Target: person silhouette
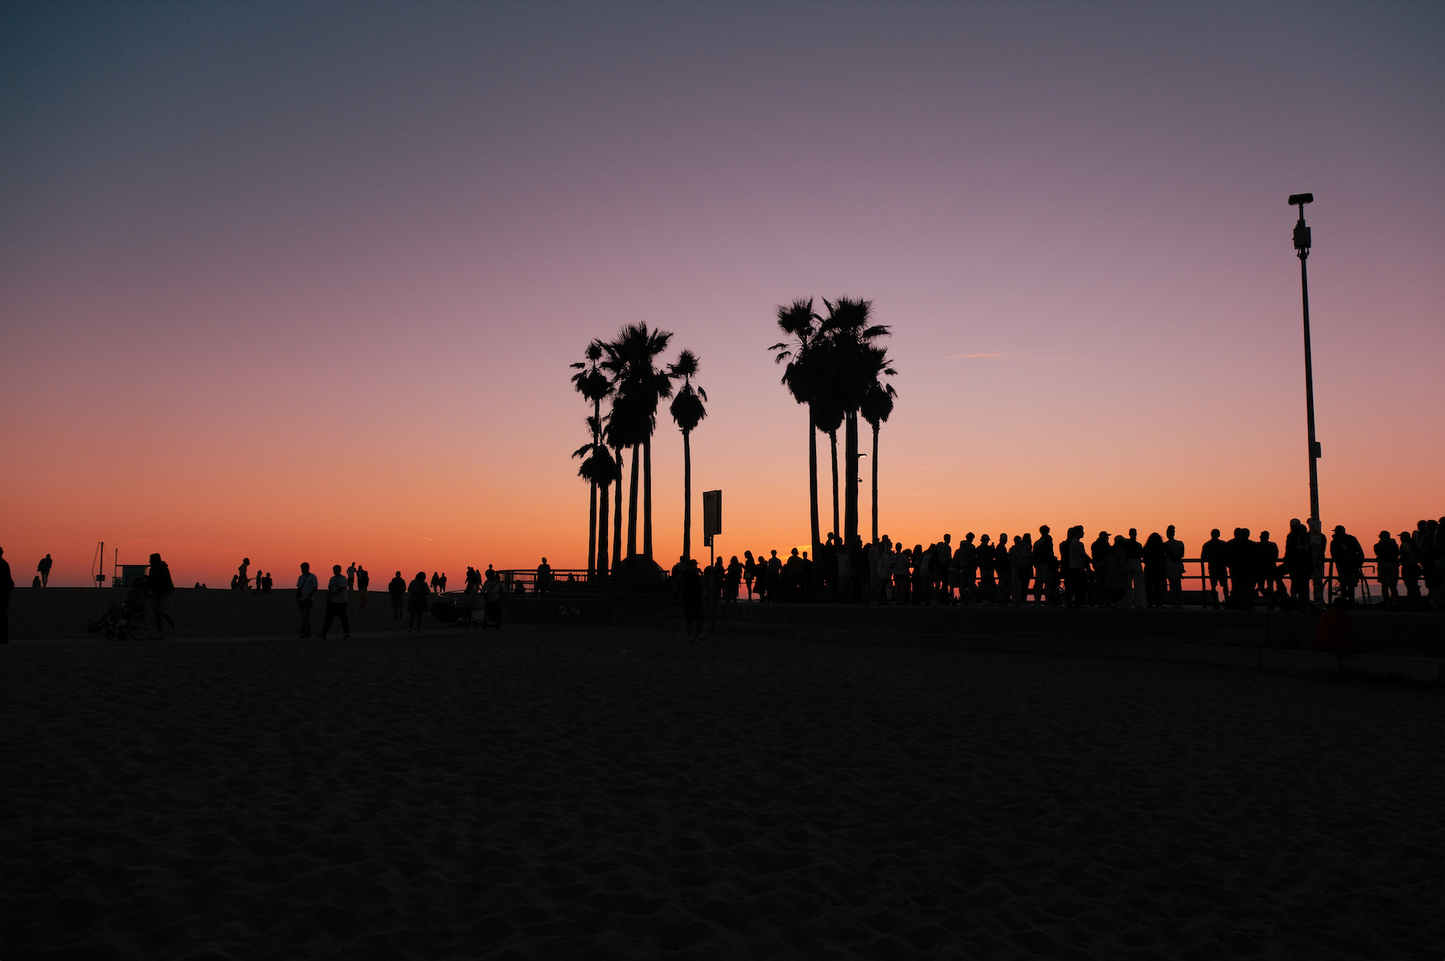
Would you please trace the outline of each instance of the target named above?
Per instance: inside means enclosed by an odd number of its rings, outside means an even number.
[[[399,619],[403,616],[404,600],[407,590],[407,584],[398,569],[388,584],[388,592],[394,619]]]
[[[1111,546],[1108,532],[1100,530],[1098,537],[1090,545],[1090,560],[1093,570],[1093,576],[1091,580],[1092,604],[1097,607],[1103,607],[1113,603],[1111,586],[1108,582],[1110,567]]]
[[[1054,544],[1049,525],[1045,524],[1039,528],[1039,537],[1033,546],[1033,562],[1036,572],[1035,599],[1040,602],[1046,600],[1050,605],[1058,603],[1057,583],[1059,568],[1059,562],[1055,555]]]
[[[1258,586],[1265,596],[1267,609],[1273,609],[1276,605],[1276,594],[1283,591],[1283,580],[1280,574],[1280,557],[1279,546],[1270,539],[1269,532],[1261,530],[1257,544],[1258,576]]]
[[[146,580],[146,584],[151,597],[158,636],[163,637],[166,624],[171,627],[173,638],[179,636],[175,622],[170,613],[170,607],[175,588],[168,565],[157,552],[149,556],[149,568]]]
[[[238,569],[236,585],[237,590],[246,593],[249,582],[248,570],[249,566],[249,558],[244,558]]]
[[[1399,537],[1400,559],[1400,574],[1407,591],[1406,604],[1411,606],[1420,596],[1419,583],[1421,568],[1415,540],[1410,531],[1401,531]]]
[[[369,583],[369,573],[359,564],[356,568],[356,587],[359,598],[359,603],[358,610],[365,617],[367,610],[367,602]]]
[[[747,593],[747,599],[751,602],[753,594],[753,585],[757,571],[757,565],[751,550],[745,550],[744,554],[743,575]]]
[[[1348,606],[1353,607],[1355,603],[1355,591],[1361,578],[1363,561],[1365,556],[1362,548],[1357,539],[1347,533],[1344,525],[1336,525],[1330,544],[1330,555],[1335,564],[1340,593],[1346,600]]]
[[[1175,538],[1176,530],[1175,525],[1168,525],[1166,532],[1166,539],[1164,543],[1166,554],[1166,575],[1173,608],[1177,610],[1182,608],[1182,581],[1185,570],[1184,562],[1185,552],[1184,544]]]
[[[328,584],[327,605],[322,627],[317,637],[324,640],[334,619],[339,619],[343,630],[343,638],[349,638],[348,603],[350,587],[340,565],[336,563],[333,567],[333,575]]]
[[[547,558],[543,557],[536,571],[536,592],[540,595],[545,595],[550,593],[552,574],[552,570],[547,562]],[[446,579],[443,575],[443,585]]]
[[[414,627],[419,634],[422,630],[423,619],[428,607],[429,597],[435,585],[429,585],[424,571],[419,571],[407,589],[408,599],[408,620],[407,633],[411,633]],[[490,617],[492,605],[491,596],[487,595],[486,606]],[[500,578],[496,582],[500,589]],[[493,573],[489,568],[489,575]],[[500,598],[498,591],[498,603]]]
[[[0,644],[9,644],[8,607],[15,585],[9,563],[3,559],[3,548],[0,548]]]
[[[1147,599],[1147,608],[1163,607],[1164,592],[1167,581],[1167,554],[1163,540],[1157,532],[1153,532],[1147,537],[1143,550],[1144,577]]]
[[[40,586],[44,587],[48,586],[48,578],[53,565],[53,561],[50,554],[47,553],[39,562],[37,566],[37,571],[40,577]]]
[[[348,586],[348,590],[353,590],[355,587],[355,581],[357,569],[357,564],[353,560],[346,571],[346,575]]]
[[[1220,593],[1222,589],[1224,604],[1229,602],[1229,590],[1227,574],[1226,545],[1221,539],[1221,531],[1213,528],[1209,541],[1201,548],[1200,559],[1207,571],[1210,585],[1206,595],[1205,608],[1212,601],[1217,610],[1220,606]]]
[[[299,638],[307,638],[311,636],[311,622],[310,617],[315,595],[319,586],[317,577],[310,570],[309,562],[302,562],[300,566],[301,573],[297,582],[297,592],[296,597],[301,620]]]
[[[1376,565],[1376,578],[1380,586],[1382,606],[1397,606],[1399,600],[1397,586],[1400,574],[1400,547],[1391,536],[1388,530],[1382,530],[1373,549]]]

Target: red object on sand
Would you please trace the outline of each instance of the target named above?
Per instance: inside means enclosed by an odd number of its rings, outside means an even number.
[[[1322,614],[1314,636],[1314,646],[1316,650],[1338,652],[1349,652],[1354,649],[1355,635],[1348,611],[1342,610],[1328,610]]]

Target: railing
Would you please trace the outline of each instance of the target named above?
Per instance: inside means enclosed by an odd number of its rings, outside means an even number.
[[[650,593],[662,585],[670,586],[670,575],[662,570],[644,584],[638,575],[621,572],[600,579],[584,569],[553,569],[547,587],[549,591],[566,592],[599,590],[605,585],[610,588],[638,587],[632,594]],[[510,597],[535,595],[538,591],[537,569],[500,569],[495,572],[502,578],[505,594]],[[1211,589],[1207,563],[1199,558],[1184,558],[1185,572],[1181,579],[1181,586],[1188,592],[1191,584],[1198,582],[1198,591],[1190,591],[1197,599],[1199,594],[1209,594]],[[1367,604],[1384,595],[1379,586],[1377,564],[1372,560],[1365,560],[1358,588],[1360,599]],[[1325,558],[1322,584],[1327,605],[1339,592],[1339,581],[1335,561]],[[1036,591],[1032,585],[1025,595],[1034,604],[1042,604],[1041,591]],[[1282,568],[1277,568],[1273,580],[1287,583],[1290,579]],[[447,590],[446,595],[462,595],[462,589]],[[1224,600],[1216,593],[1216,603]]]

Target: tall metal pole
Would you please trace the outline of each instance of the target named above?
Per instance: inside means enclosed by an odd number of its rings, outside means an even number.
[[[1310,516],[1312,521],[1311,550],[1313,554],[1313,535],[1317,530],[1323,538],[1323,529],[1320,517],[1317,464],[1322,450],[1316,439],[1313,394],[1311,337],[1310,332],[1307,274],[1307,259],[1311,245],[1311,232],[1304,219],[1304,205],[1313,201],[1312,193],[1290,195],[1289,204],[1299,207],[1299,217],[1294,229],[1294,243],[1301,265],[1304,351],[1310,493]],[[1312,557],[1314,598],[1318,602],[1324,597],[1320,567],[1313,565]]]

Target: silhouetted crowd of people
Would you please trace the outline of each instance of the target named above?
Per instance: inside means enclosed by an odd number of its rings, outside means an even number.
[[[1256,539],[1247,528],[1236,528],[1227,540],[1217,528],[1199,553],[1203,582],[1197,590],[1185,591],[1186,551],[1173,526],[1140,540],[1137,529],[1112,535],[1104,530],[1089,542],[1083,525],[1071,527],[1057,544],[1048,524],[1022,535],[968,533],[956,547],[948,533],[938,542],[907,547],[884,534],[877,545],[855,542],[847,547],[831,532],[814,560],[795,547],[786,558],[749,551],[705,565],[680,558],[671,575],[690,586],[694,569],[700,598],[723,602],[754,600],[766,603],[825,599],[841,603],[939,604],[1020,606],[1027,602],[1064,607],[1180,608],[1185,604],[1234,609],[1323,607],[1326,590],[1353,607],[1368,558],[1360,542],[1340,524],[1327,539],[1315,523],[1293,519],[1282,543],[1263,530]],[[1372,549],[1379,604],[1390,607],[1445,609],[1445,519],[1419,522],[1416,531],[1381,532]]]

